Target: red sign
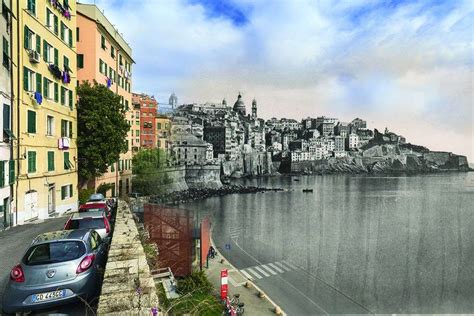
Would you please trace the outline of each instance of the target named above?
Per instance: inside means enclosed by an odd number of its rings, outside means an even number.
[[[226,299],[228,295],[228,271],[226,268],[225,270],[221,270],[221,299]]]

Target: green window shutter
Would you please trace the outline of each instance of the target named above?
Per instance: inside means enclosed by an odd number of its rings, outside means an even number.
[[[36,35],[36,50],[38,54],[41,54],[41,39],[39,35]]]
[[[69,170],[70,168],[69,156],[69,152],[64,152],[64,168],[65,170]]]
[[[67,31],[69,32],[68,43],[70,47],[73,47],[73,37],[72,30],[70,29]]]
[[[64,105],[65,103],[65,88],[63,87],[61,87],[61,104]]]
[[[71,90],[68,91],[69,97],[69,106],[72,110],[73,108],[73,91]]]
[[[55,82],[54,85],[54,101],[57,102],[59,101],[59,87],[58,83]]]
[[[72,184],[70,185],[69,186],[69,197],[73,197],[74,193],[73,195],[73,188]]]
[[[65,68],[66,66],[69,67],[69,60],[67,56],[63,56],[63,63]]]
[[[29,151],[28,154],[28,173],[31,173],[36,172],[36,152],[32,151]]]
[[[54,32],[57,36],[58,34],[58,18],[55,14],[54,16]]]
[[[68,122],[69,126],[69,133],[68,137],[71,138],[72,138],[73,134],[73,126],[72,121],[70,121]]]
[[[47,43],[44,39],[43,41],[43,60],[46,62],[48,62],[47,57],[48,44]]]
[[[27,132],[30,133],[36,133],[36,112],[28,110],[28,121]]]
[[[48,8],[46,14],[46,25],[49,27],[51,25],[51,21],[50,16],[51,12]]]
[[[29,70],[25,67],[23,67],[23,87],[25,91],[28,91],[29,81]]]
[[[61,20],[60,32],[60,36],[61,40],[64,40],[64,34],[65,36],[64,30],[65,32],[65,26],[63,22]]]
[[[62,186],[61,189],[61,200],[64,200],[66,197],[66,188],[67,188],[66,186]]]
[[[24,29],[24,47],[25,49],[29,49],[29,32],[30,32],[28,27],[25,24]]]
[[[44,77],[43,83],[43,87],[44,97],[47,98],[49,97],[48,90],[48,80],[45,78]]]
[[[4,187],[5,185],[5,161],[0,161],[0,187]]]
[[[38,73],[36,75],[36,92],[40,93],[41,95],[42,93],[42,75]]]
[[[15,181],[15,162],[14,160],[10,160],[9,165],[9,184],[13,184]]]
[[[83,68],[84,66],[84,55],[82,54],[78,54],[77,57],[77,68]]]
[[[66,131],[67,121],[65,120],[61,120],[61,137],[66,137]]]
[[[57,66],[59,66],[59,56],[58,49],[54,48],[54,64]]]
[[[54,152],[52,151],[48,151],[48,171],[54,171],[55,167],[54,160]]]
[[[80,41],[80,29],[78,26],[76,29],[76,42]]]

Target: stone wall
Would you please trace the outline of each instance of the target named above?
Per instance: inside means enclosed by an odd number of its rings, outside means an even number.
[[[114,232],[104,276],[103,284],[97,312],[98,315],[150,315],[152,307],[158,307],[158,297],[156,292],[155,283],[150,273],[149,267],[147,263],[145,253],[139,238],[138,230],[127,203],[119,201],[116,218]]]
[[[251,152],[242,154],[242,156],[235,160],[225,161],[222,162],[222,168],[224,176],[232,177],[251,176],[263,175],[268,174],[273,174],[278,170],[274,168],[270,152]]]
[[[206,165],[202,166],[196,165],[191,166],[187,166],[185,174],[185,182],[189,188],[219,188],[223,186],[220,179],[220,173],[221,169],[220,165]]]
[[[169,179],[168,183],[161,186],[157,188],[159,192],[170,192],[186,190],[189,189],[185,179],[186,175],[186,166],[182,166],[178,166],[171,168],[169,168],[158,171],[159,174],[162,174]]]

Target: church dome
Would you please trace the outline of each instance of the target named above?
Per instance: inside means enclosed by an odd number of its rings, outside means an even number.
[[[244,102],[243,102],[241,94],[239,92],[238,98],[234,105],[233,110],[240,113],[241,114],[245,116],[246,114],[246,110]]]

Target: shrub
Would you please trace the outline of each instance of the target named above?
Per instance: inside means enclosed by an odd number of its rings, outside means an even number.
[[[94,193],[95,192],[93,188],[88,188],[84,189],[80,189],[79,192],[79,203],[82,204],[86,203],[90,195]]]

